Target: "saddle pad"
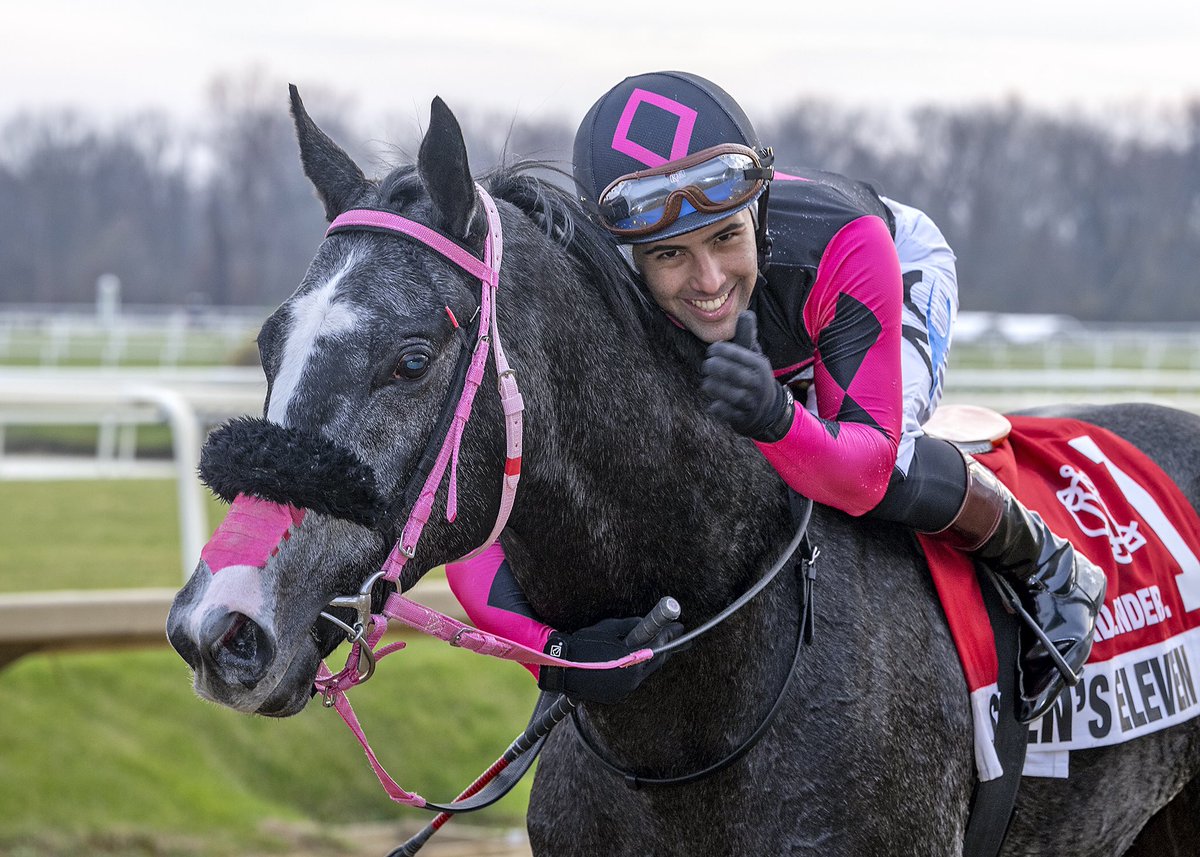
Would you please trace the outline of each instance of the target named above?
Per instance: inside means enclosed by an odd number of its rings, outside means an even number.
[[[1029,726],[1030,744],[1023,773],[1029,776],[1068,776],[1069,751],[1119,743],[1183,722],[1200,713],[1193,662],[1200,663],[1200,518],[1175,484],[1144,454],[1109,431],[1075,420],[1011,417],[1012,434],[992,451],[974,457],[994,471],[1018,498],[1108,574],[1108,591],[1097,621],[1096,642],[1079,686],[1065,689],[1052,710]],[[975,721],[976,759],[981,781],[993,779],[1003,772],[993,748],[994,711],[1013,702],[997,698],[995,646],[971,560],[932,537],[920,536],[964,668]]]

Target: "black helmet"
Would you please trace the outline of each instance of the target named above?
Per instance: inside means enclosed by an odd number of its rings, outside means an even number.
[[[692,154],[722,144],[738,144],[764,156],[763,166],[769,167],[769,152],[762,150],[752,124],[735,100],[717,85],[697,75],[673,70],[628,77],[600,98],[584,118],[575,136],[573,156],[574,178],[583,200],[597,205],[603,192],[619,178],[672,163]],[[624,239],[637,243],[669,237],[700,228],[722,219],[756,201],[766,184],[761,175],[755,193],[729,208],[708,213],[686,204],[681,213],[660,231]]]

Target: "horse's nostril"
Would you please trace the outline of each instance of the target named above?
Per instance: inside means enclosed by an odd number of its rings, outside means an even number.
[[[244,615],[236,612],[229,614],[228,627],[221,639],[219,640],[218,645],[231,651],[235,656],[252,658],[256,650],[256,640],[254,634],[242,635],[250,619]]]
[[[273,643],[265,630],[246,615],[238,612],[229,612],[209,625],[206,638],[212,641],[208,648],[209,658],[230,683],[237,682],[248,689],[252,688],[261,680],[273,658]]]
[[[198,669],[200,662],[200,651],[192,637],[180,626],[169,623],[167,631],[168,640],[171,645],[184,661],[194,670]]]

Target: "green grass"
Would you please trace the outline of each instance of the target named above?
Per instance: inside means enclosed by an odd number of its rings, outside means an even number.
[[[429,814],[396,806],[387,799],[354,739],[335,714],[315,703],[297,717],[277,721],[243,715],[196,699],[186,665],[166,646],[145,651],[28,655],[0,673],[0,856],[41,857],[63,854],[230,855],[284,849],[290,837],[271,832],[273,823],[325,825],[401,819],[424,823]],[[524,726],[537,691],[523,669],[423,639],[384,662],[376,678],[353,694],[355,706],[384,762],[402,784],[435,800],[451,798],[499,755]],[[170,482],[118,481],[65,483],[0,483],[0,591],[179,586],[179,550],[174,485]],[[519,826],[528,797],[526,782],[512,796],[468,821]],[[215,500],[210,503],[210,524],[217,525],[225,507]],[[336,842],[320,854],[339,854]]]
[[[52,333],[42,330],[21,329],[10,333],[6,338],[0,337],[0,364],[19,366],[44,365],[75,367],[105,365],[131,367],[156,367],[162,365],[195,366],[209,366],[234,364],[246,361],[256,330],[247,330],[234,336],[194,330],[129,331],[125,337],[74,329],[69,337],[56,341]]]
[[[951,350],[951,379],[955,368],[970,369],[1039,370],[1047,369],[1180,370],[1200,369],[1200,354],[1194,346],[1178,343],[1167,346],[1157,346],[1150,337],[1147,342],[1136,347],[1123,346],[1105,348],[1102,339],[1090,344],[1062,344],[1051,341],[1026,344],[1012,344],[1000,340],[989,342],[955,343]]]
[[[180,546],[175,483],[164,481],[0,482],[0,546],[0,592],[63,589],[96,589],[130,587],[174,587],[180,585]],[[213,530],[223,515],[225,506],[214,499],[210,503],[210,520]]]
[[[234,854],[250,844],[271,845],[263,826],[269,821],[335,823],[405,819],[424,823],[428,813],[393,805],[380,788],[355,741],[336,715],[314,703],[297,717],[281,720],[250,717],[203,702],[192,696],[189,672],[174,653],[164,649],[140,653],[28,656],[0,674],[5,713],[1,720],[0,853],[22,846],[30,854],[47,853],[46,830],[71,843],[98,842],[134,832],[153,841],[196,841],[191,853]],[[382,760],[400,782],[434,800],[451,798],[492,761],[523,727],[535,690],[521,669],[507,664],[482,664],[474,656],[432,641],[418,640],[354,695],[355,705]],[[519,825],[529,795],[527,781],[510,797],[472,820],[494,824]]]

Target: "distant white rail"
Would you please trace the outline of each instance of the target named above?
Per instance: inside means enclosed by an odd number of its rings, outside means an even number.
[[[1106,404],[1126,402],[1150,402],[1200,413],[1200,371],[1188,370],[1043,369],[1037,370],[993,369],[955,369],[951,367],[947,376],[945,402],[980,404],[1005,412],[1044,405],[1077,403]]]
[[[267,308],[188,308],[160,306],[103,307],[95,305],[69,305],[21,306],[0,303],[0,361],[51,368],[75,365],[134,366],[221,365],[253,345],[254,335],[271,310]]]

